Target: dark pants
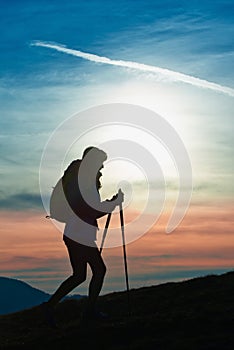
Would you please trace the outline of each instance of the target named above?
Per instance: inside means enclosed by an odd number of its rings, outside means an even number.
[[[93,308],[100,292],[102,287],[104,278],[106,271],[106,267],[104,263],[98,248],[96,247],[91,247],[80,244],[73,240],[65,236],[64,237],[64,241],[68,251],[71,265],[73,270],[73,274],[67,279],[63,282],[57,290],[51,297],[48,302],[51,306],[55,306],[58,302],[76,287],[86,280],[87,272],[87,264],[89,264],[92,271],[92,277],[89,286],[89,293],[88,297],[89,307]]]

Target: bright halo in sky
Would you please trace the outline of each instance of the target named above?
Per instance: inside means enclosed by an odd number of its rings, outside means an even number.
[[[146,151],[151,153],[160,166],[164,175],[169,177],[173,177],[177,176],[177,171],[169,153],[159,140],[158,140],[152,135],[138,127],[125,125],[106,125],[90,130],[75,142],[72,145],[68,151],[64,160],[64,169],[71,160],[78,158],[78,150],[88,146],[94,144],[93,140],[95,140],[95,145],[98,146],[108,152],[105,148],[105,143],[108,144],[109,141],[116,140],[126,140],[134,142],[141,145]],[[124,173],[125,177],[132,181],[141,181],[144,176],[142,173],[143,169],[139,169],[136,164],[132,163],[131,160],[123,159],[108,162],[108,174],[107,178],[111,179],[110,182],[116,181],[119,177],[119,173]],[[152,178],[148,178],[148,180],[158,180],[155,176],[155,174],[152,174]],[[104,147],[101,147],[103,143]]]
[[[128,103],[141,106],[149,109],[157,113],[165,119],[172,125],[182,138],[189,139],[192,135],[192,131],[188,124],[188,111],[191,112],[191,107],[196,104],[200,104],[200,97],[201,93],[212,94],[212,92],[208,91],[184,84],[173,84],[172,82],[152,81],[153,78],[142,76],[142,82],[140,78],[118,85],[106,91],[106,98],[107,102]]]

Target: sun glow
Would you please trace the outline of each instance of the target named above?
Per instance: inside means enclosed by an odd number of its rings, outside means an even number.
[[[137,78],[119,85],[106,91],[106,96],[105,100],[109,102],[123,103],[127,103],[141,106],[153,111],[158,114],[170,123],[173,128],[177,131],[181,138],[185,142],[190,141],[193,134],[188,116],[188,112],[191,112],[191,107],[194,106],[201,108],[205,105],[201,91],[191,86],[186,86],[182,84],[174,84],[171,82],[159,82],[151,81],[150,76],[140,75]],[[206,92],[207,96],[212,93]]]

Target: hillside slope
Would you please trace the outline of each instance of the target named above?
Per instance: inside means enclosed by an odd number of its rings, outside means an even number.
[[[127,299],[126,292],[113,293],[100,297],[99,304],[100,308],[110,314],[111,320],[103,322],[93,322],[85,324],[80,321],[80,315],[85,299],[64,301],[57,307],[56,312],[59,328],[54,330],[47,327],[44,322],[40,308],[38,307],[13,314],[0,317],[0,326],[1,332],[0,339],[1,349],[67,349],[71,348],[88,349],[92,347],[96,349],[121,350],[129,349],[136,350],[144,349],[163,350],[171,349],[178,350],[206,350],[215,349],[230,350],[234,348],[234,271],[219,276],[213,275],[177,283],[168,283],[157,286],[147,287],[130,291],[132,314],[129,318],[127,312]]]

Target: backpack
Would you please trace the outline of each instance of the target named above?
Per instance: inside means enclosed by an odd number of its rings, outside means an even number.
[[[76,184],[80,162],[80,160],[74,160],[68,167],[65,171],[63,176],[58,180],[55,186],[52,191],[50,199],[50,214],[46,217],[49,218],[54,219],[60,222],[66,223],[71,215],[76,210],[79,205],[79,191],[74,191]]]

